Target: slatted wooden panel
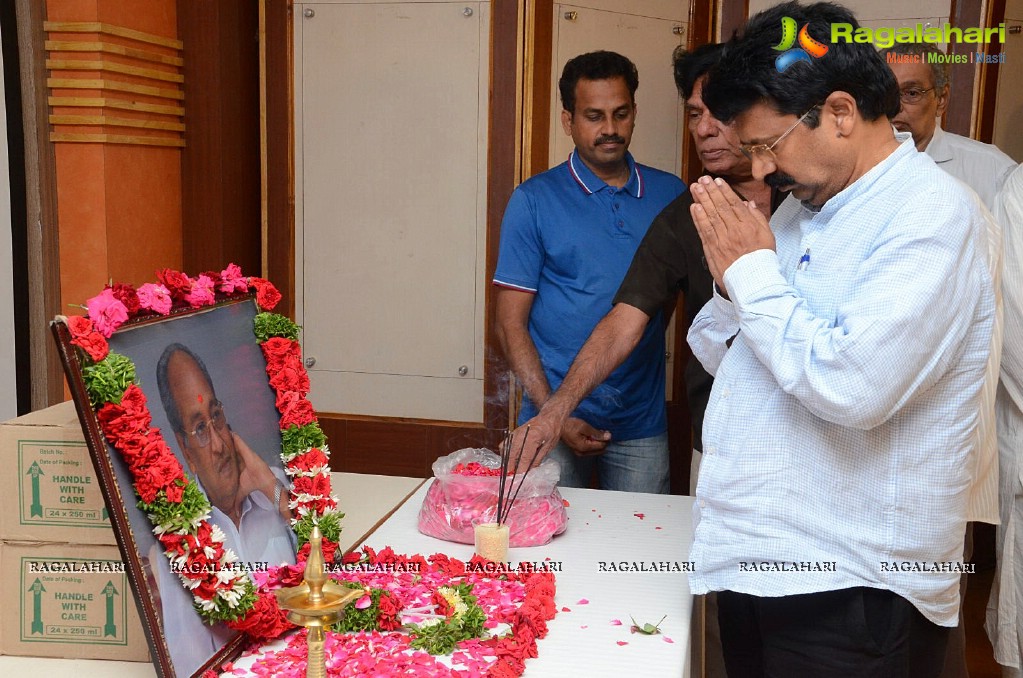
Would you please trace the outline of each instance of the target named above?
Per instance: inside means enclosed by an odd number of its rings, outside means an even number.
[[[182,41],[99,22],[44,22],[44,28],[49,38],[45,41],[50,130],[50,140],[55,143],[98,143],[180,147],[185,145]]]

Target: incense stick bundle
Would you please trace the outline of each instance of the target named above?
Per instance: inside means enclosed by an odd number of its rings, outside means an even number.
[[[520,476],[518,472],[522,461],[526,442],[529,432],[528,424],[525,429],[516,459],[515,473],[510,480],[507,480],[508,470],[514,438],[514,434],[508,434],[501,449],[501,474],[498,491],[496,523],[500,525],[506,522],[519,493],[538,456],[542,446],[538,445],[534,451],[529,463]],[[518,477],[518,486],[514,484]]]

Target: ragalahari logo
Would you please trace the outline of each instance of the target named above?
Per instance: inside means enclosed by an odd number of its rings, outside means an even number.
[[[797,23],[792,17],[783,17],[781,21],[782,29],[781,41],[772,49],[783,52],[775,60],[777,71],[781,73],[797,62],[802,61],[811,62],[811,58],[821,58],[829,51],[828,46],[810,37],[808,33],[808,24],[804,24],[797,34]],[[793,48],[798,40],[799,47]]]

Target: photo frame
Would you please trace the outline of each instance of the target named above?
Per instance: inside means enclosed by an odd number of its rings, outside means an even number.
[[[166,316],[150,315],[122,323],[108,338],[109,350],[128,357],[135,366],[136,383],[145,396],[154,429],[159,429],[184,471],[212,505],[211,521],[225,533],[224,545],[236,550],[239,569],[249,571],[296,561],[297,542],[288,520],[289,483],[281,456],[280,416],[266,361],[253,330],[254,320],[259,311],[254,294],[248,293],[197,308],[176,308]],[[139,499],[129,465],[107,440],[92,404],[83,374],[87,364],[66,322],[53,322],[52,328],[132,589],[136,599],[158,675],[162,678],[197,676],[239,656],[247,637],[223,624],[207,625],[192,605],[192,593],[185,589],[164,553],[146,513],[138,505]]]

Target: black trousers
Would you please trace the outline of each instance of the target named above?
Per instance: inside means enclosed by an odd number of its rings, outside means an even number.
[[[725,591],[718,593],[720,631],[728,678],[937,678],[942,670],[950,629],[933,624],[905,599],[887,590],[859,587],[828,592],[770,598]]]

